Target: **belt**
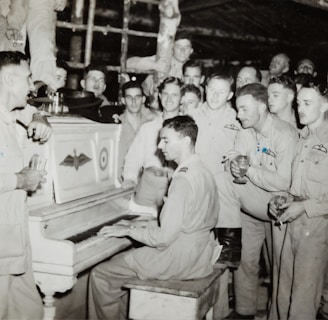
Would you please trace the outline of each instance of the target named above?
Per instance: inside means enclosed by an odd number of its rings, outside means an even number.
[[[156,176],[160,176],[162,177],[167,176],[167,171],[161,168],[153,167],[149,167],[145,169],[145,172],[147,172],[151,173]]]

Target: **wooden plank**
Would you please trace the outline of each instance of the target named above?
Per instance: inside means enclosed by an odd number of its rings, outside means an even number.
[[[315,7],[321,9],[328,10],[328,1],[326,0],[291,0],[293,1],[301,4],[306,5],[313,7]]]
[[[124,287],[132,289],[142,290],[175,295],[188,297],[192,297],[196,298],[200,297],[205,290],[211,285],[214,280],[221,276],[226,269],[226,265],[215,265],[214,270],[212,274],[204,278],[193,280],[167,280],[163,281],[159,280],[138,280],[140,279],[131,280],[128,284],[124,285]]]
[[[201,1],[197,3],[195,0],[195,3],[189,6],[181,7],[180,10],[183,14],[184,13],[195,11],[199,11],[222,5],[228,2],[230,2],[233,0],[216,0],[212,1]]]

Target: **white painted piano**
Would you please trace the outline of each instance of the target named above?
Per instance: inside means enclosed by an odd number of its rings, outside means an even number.
[[[47,182],[28,199],[28,203],[30,210],[29,221],[33,266],[36,282],[40,289],[44,294],[45,319],[51,319],[55,317],[54,296],[55,292],[64,292],[72,288],[75,283],[78,273],[90,267],[128,247],[132,243],[126,238],[114,238],[106,239],[96,234],[103,224],[110,224],[123,218],[130,219],[136,217],[127,209],[132,190],[121,190],[117,177],[117,160],[120,125],[97,123],[83,118],[66,116],[68,117],[50,117],[49,121],[53,128],[53,134],[51,139],[43,145],[27,142],[25,154],[27,163],[33,154],[38,154],[47,160],[46,170],[48,171]]]

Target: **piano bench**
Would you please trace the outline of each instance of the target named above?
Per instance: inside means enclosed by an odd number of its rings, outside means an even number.
[[[213,273],[204,278],[193,280],[169,280],[165,281],[155,280],[133,280],[133,282],[127,284],[123,287],[130,289],[129,315],[129,319],[138,320],[200,320],[206,317],[206,320],[213,320],[213,307],[218,298],[219,292],[220,277],[226,269],[226,265],[215,265]]]

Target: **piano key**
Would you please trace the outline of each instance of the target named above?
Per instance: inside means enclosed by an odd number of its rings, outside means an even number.
[[[102,224],[92,228],[80,233],[66,239],[67,240],[71,241],[76,244],[81,242],[87,240],[87,239],[97,235],[98,231],[99,231],[105,226],[109,226],[114,224],[122,220],[132,220],[140,216],[138,215],[130,215],[127,214],[120,216],[110,220],[105,223]]]

